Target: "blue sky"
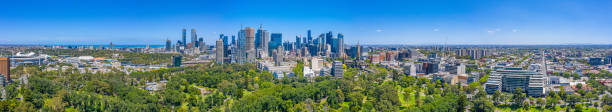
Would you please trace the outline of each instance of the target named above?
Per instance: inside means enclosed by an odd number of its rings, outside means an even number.
[[[164,40],[170,39],[174,42],[180,38],[182,28],[195,28],[199,36],[204,37],[207,44],[211,44],[221,34],[235,34],[243,26],[257,27],[263,23],[264,28],[274,33],[283,33],[284,40],[294,40],[296,35],[306,35],[306,30],[311,29],[314,36],[328,31],[344,33],[346,44],[354,44],[358,41],[363,44],[441,44],[445,43],[452,44],[573,44],[578,43],[601,44],[612,44],[612,1],[606,0],[463,0],[452,1],[446,0],[373,0],[369,1],[353,0],[330,1],[326,0],[286,0],[268,1],[264,0],[252,1],[217,0],[171,1],[154,0],[140,1],[114,0],[102,1],[76,0],[72,1],[56,0],[41,1],[27,0],[5,0],[0,2],[0,44],[106,44],[110,42],[118,44],[163,44]]]

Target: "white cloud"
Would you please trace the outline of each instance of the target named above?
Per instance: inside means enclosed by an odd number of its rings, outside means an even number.
[[[494,30],[487,30],[487,33],[492,34],[494,34],[498,31]]]
[[[379,29],[377,29],[376,32],[383,32],[383,30]]]
[[[501,31],[501,29],[497,28],[495,29],[489,29],[488,28],[487,33],[491,34],[494,34]]]
[[[437,29],[433,29],[433,31],[437,31],[436,32],[440,30],[436,28]]]
[[[518,32],[518,30],[517,29],[513,29],[512,32]]]

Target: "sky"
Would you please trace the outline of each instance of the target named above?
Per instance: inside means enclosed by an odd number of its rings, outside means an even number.
[[[0,44],[88,44],[97,45],[110,43],[119,44],[141,44],[162,45],[167,38],[175,42],[181,38],[181,29],[196,29],[198,36],[203,37],[206,43],[210,45],[217,39],[219,34],[234,35],[243,27],[257,27],[261,26],[272,33],[282,33],[285,41],[294,41],[296,36],[306,36],[306,31],[310,29],[315,37],[324,32],[343,33],[346,44],[399,44],[418,45],[441,44],[605,44],[612,44],[612,1],[608,0],[366,0],[264,0],[250,1],[228,0],[196,0],[192,1],[170,0],[76,0],[72,1],[60,0],[1,0],[0,5]]]

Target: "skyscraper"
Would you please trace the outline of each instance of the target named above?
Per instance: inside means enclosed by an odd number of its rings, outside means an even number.
[[[183,46],[186,48],[187,43],[186,40],[186,30],[184,27],[182,30],[182,41],[181,41]]]
[[[223,41],[223,42],[225,46],[229,45],[229,39],[227,35],[225,35],[222,37]]]
[[[224,49],[224,43],[222,39],[223,38],[219,38],[216,42],[216,62],[219,64],[223,64],[225,50]]]
[[[357,49],[353,52],[354,58],[356,58],[357,60],[361,60],[361,47],[358,41],[356,48],[354,49]]]
[[[295,47],[298,48],[300,48],[301,44],[301,40],[300,42],[301,38],[300,36],[296,36],[296,38],[294,39],[296,39],[295,43]]]
[[[280,33],[272,33],[271,36],[271,40],[269,44],[269,48],[270,48],[268,52],[271,53],[273,52],[271,50],[278,48],[277,47],[282,45],[282,34]],[[271,55],[270,53],[269,55]]]
[[[332,36],[333,38],[332,31],[329,31],[329,32],[325,34],[325,39],[326,43],[324,44],[328,44],[332,45],[333,40],[331,39],[333,39]]]
[[[250,27],[246,27],[245,29],[246,45],[246,57],[248,62],[253,62],[255,58],[256,54],[255,53],[255,37],[254,28]]]
[[[255,48],[255,42],[254,40],[255,36],[254,32],[254,28],[250,27],[246,27],[245,29],[246,45],[247,50],[254,50]]]
[[[336,54],[337,54],[338,57],[344,57],[344,49],[343,38],[338,38],[337,41],[338,41],[337,44],[338,42],[337,49],[338,49]]]
[[[2,84],[7,84],[10,80],[10,58],[6,57],[0,57],[0,74],[4,75],[5,80],[3,81],[6,81]]]
[[[265,31],[261,25],[260,27],[257,31],[255,37],[255,42],[256,50],[259,51],[268,52],[268,45],[269,37],[269,33],[266,29]],[[269,53],[256,53],[258,54],[262,54],[266,55]]]
[[[311,30],[308,30],[307,32],[307,36],[308,42],[311,42],[312,40]]]
[[[246,31],[243,29],[241,29],[238,33],[238,52],[236,58],[236,59],[238,63],[242,63],[246,62],[246,39],[245,35]]]
[[[192,29],[191,32],[191,44],[192,42],[195,47],[199,47],[197,40],[197,38],[196,29]]]
[[[322,52],[321,53],[325,51],[326,51],[327,47],[327,45],[326,38],[324,33],[320,34],[318,38],[319,42],[318,41],[319,45],[318,45],[320,50],[318,50]]]
[[[225,56],[229,55],[229,47],[228,49],[229,44],[229,40],[227,39],[229,39],[227,35],[225,35],[222,37],[223,41],[224,53]]]
[[[219,39],[223,39],[224,35],[225,34],[219,34]]]
[[[272,56],[274,60],[274,65],[276,66],[280,66],[283,60],[283,54],[284,52],[281,46],[278,46],[277,48],[273,50],[272,55]]]
[[[263,30],[264,30],[262,26],[260,25],[259,29],[256,31],[255,36],[255,49],[261,49],[263,42],[262,43],[263,33],[264,35]]]
[[[179,39],[175,45],[175,50],[176,52],[180,52],[181,51],[181,47],[183,47],[182,43]]]
[[[336,54],[338,53],[338,46],[339,48],[338,44],[339,46],[338,42],[339,44],[339,39],[334,35],[333,37],[332,35],[331,43],[329,44],[331,48],[331,52],[335,54],[334,55],[336,56],[338,55],[335,55]]]
[[[165,51],[171,51],[172,50],[171,47],[172,47],[171,44],[171,40],[168,40],[167,38],[165,46]]]
[[[233,35],[231,37],[231,44],[232,46],[236,46],[236,37],[237,36]]]
[[[202,37],[201,36],[198,40],[199,46],[200,51],[205,51],[207,48]]]

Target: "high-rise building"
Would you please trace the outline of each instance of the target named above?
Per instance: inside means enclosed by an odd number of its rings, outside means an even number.
[[[271,36],[271,41],[269,43],[269,48],[270,48],[268,52],[271,53],[271,50],[278,48],[278,46],[282,46],[282,34],[280,33],[272,33]]]
[[[359,41],[356,46],[351,47],[345,55],[347,55],[351,57],[352,58],[356,58],[354,59],[360,60],[361,49],[360,46]]]
[[[182,41],[181,41],[183,46],[186,47],[187,46],[186,37],[186,29],[183,28],[182,31]]]
[[[220,37],[216,42],[216,62],[219,64],[223,64],[224,58],[224,54],[225,52],[224,47],[224,43],[222,39]]]
[[[406,60],[410,58],[412,58],[411,50],[409,49],[404,49],[406,50],[401,50],[398,54],[398,60],[402,61]]]
[[[202,37],[201,36],[198,40],[199,46],[200,51],[204,51],[208,48],[207,47]]]
[[[356,51],[357,55],[356,53],[357,59],[357,60],[361,60],[361,47],[358,41],[357,46],[357,53]]]
[[[226,35],[225,35],[222,37],[223,41],[223,42],[225,46],[229,45],[229,37]]]
[[[338,49],[336,53],[338,57],[344,57],[344,49],[343,38],[338,38],[337,41],[337,49]]]
[[[199,47],[199,45],[198,44],[200,43],[197,42],[197,38],[196,29],[192,29],[191,32],[191,43],[193,43],[194,47]]]
[[[181,53],[182,53],[181,50],[181,48],[183,48],[182,42],[179,40],[178,40],[176,45],[175,43],[175,51]]]
[[[278,46],[277,48],[273,50],[273,54],[272,54],[274,61],[274,65],[277,66],[281,66],[282,60],[283,62],[284,51],[281,46]]]
[[[344,72],[343,71],[343,63],[340,61],[334,61],[333,64],[332,69],[332,73],[334,76],[334,77],[338,78],[342,78]]]
[[[165,51],[171,51],[172,49],[171,40],[166,40],[165,49]]]
[[[255,35],[254,28],[250,27],[246,27],[245,29],[246,45],[246,54],[247,62],[252,62],[254,61],[256,56],[255,49]]]
[[[238,39],[237,44],[238,42],[238,48],[237,53],[236,60],[238,63],[242,63],[246,62],[246,39],[245,35],[246,31],[243,29],[241,29],[238,33]]]
[[[219,39],[220,39],[224,42],[225,42],[224,37],[226,36],[223,34],[219,34]]]
[[[319,50],[317,51],[320,51],[318,55],[324,55],[327,50],[327,40],[325,34],[323,33],[324,34],[320,34],[318,38],[319,41],[318,42]]]
[[[307,39],[309,43],[313,40],[312,39],[311,30],[308,30],[307,33]]]
[[[246,45],[247,50],[253,50],[255,49],[255,45],[254,36],[255,38],[254,29],[252,27],[246,27],[245,29]]]
[[[229,39],[227,35],[225,35],[222,37],[223,41],[222,39],[223,43],[224,51],[224,56],[228,56],[230,52],[229,51]]]
[[[233,35],[231,37],[231,46],[236,46],[236,37],[237,36]]]
[[[263,54],[264,56],[261,57],[265,57],[266,54],[267,56],[268,54],[268,44],[270,36],[268,31],[263,29],[263,28],[261,25],[260,27],[257,31],[255,35],[255,42],[256,50],[258,51],[262,51],[267,53],[256,53],[259,54]]]
[[[423,66],[423,71],[425,71],[425,74],[430,74],[437,73],[439,68],[439,62],[424,62],[422,68]]]
[[[295,41],[296,39],[295,44],[296,49],[297,48],[300,48],[301,44],[301,37],[300,36],[296,36]]]
[[[333,45],[332,42],[333,42],[332,38],[333,39],[332,31],[329,31],[329,32],[325,34],[325,39],[326,43],[324,44],[328,44]]]
[[[174,55],[176,56],[172,56],[172,65],[173,63],[172,67],[180,67],[182,63],[182,56],[178,55]]]
[[[4,84],[5,84],[9,83],[10,79],[10,58],[8,57],[0,57],[0,75],[1,73],[4,77]]]

